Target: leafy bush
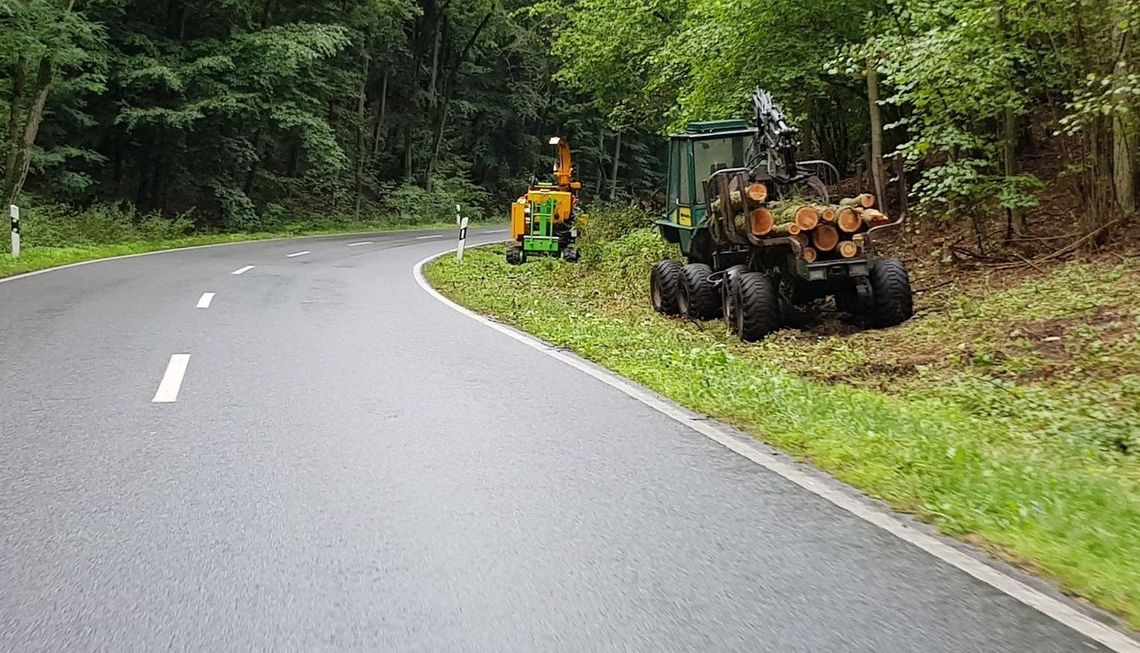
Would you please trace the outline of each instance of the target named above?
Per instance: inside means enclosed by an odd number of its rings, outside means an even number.
[[[405,183],[392,187],[385,193],[381,203],[381,211],[390,216],[393,223],[411,225],[454,221],[456,205],[462,206],[464,215],[478,219],[487,216],[493,200],[487,191],[464,178],[441,175],[432,191],[428,191],[415,184]]]
[[[252,200],[243,192],[235,188],[216,183],[212,188],[215,201],[218,203],[221,215],[223,228],[228,231],[254,231],[260,228],[260,217]]]
[[[169,219],[158,214],[138,215],[132,206],[124,204],[96,205],[81,211],[59,204],[49,204],[26,210],[22,216],[21,227],[22,241],[26,247],[76,247],[119,244],[144,241],[151,242],[174,240],[193,235],[196,226],[187,213]],[[9,249],[8,239],[3,239],[4,252]]]
[[[78,213],[64,205],[44,205],[24,212],[22,219],[22,236],[25,246],[46,246],[57,247],[120,243],[136,239],[137,233],[133,208],[128,205],[96,205]]]
[[[148,241],[156,241],[173,240],[187,237],[193,234],[195,230],[195,225],[188,212],[170,219],[154,214],[143,217],[138,225],[137,232],[140,239]]]
[[[637,230],[647,228],[653,224],[655,216],[635,206],[617,203],[600,202],[591,205],[588,210],[586,219],[580,222],[581,242],[586,243],[602,243],[616,240]]]

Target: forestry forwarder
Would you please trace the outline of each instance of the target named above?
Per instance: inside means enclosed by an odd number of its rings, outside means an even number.
[[[579,252],[573,247],[577,236],[575,222],[579,217],[578,192],[582,187],[581,183],[573,180],[574,171],[569,144],[556,136],[550,140],[550,144],[557,147],[553,184],[533,181],[527,193],[512,204],[510,214],[511,238],[507,245],[506,256],[508,263],[515,265],[523,263],[532,255],[561,257],[568,262],[578,262]]]
[[[901,225],[873,208],[876,198],[866,194],[831,204],[828,187],[818,176],[826,171],[837,181],[839,174],[829,162],[797,162],[798,130],[789,126],[767,92],[759,90],[753,96],[756,124],[730,120],[689,124],[686,133],[670,136],[667,218],[656,222],[665,240],[678,244],[687,265],[669,260],[656,263],[651,275],[651,300],[657,312],[703,321],[723,316],[732,332],[752,342],[801,317],[818,301],[832,295],[839,310],[880,328],[901,324],[913,315],[912,293],[907,270],[899,259],[877,257],[873,241],[883,230]]]

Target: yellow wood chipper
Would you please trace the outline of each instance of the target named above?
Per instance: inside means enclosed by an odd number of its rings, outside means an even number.
[[[581,219],[577,193],[582,187],[581,183],[573,179],[575,173],[572,162],[569,144],[561,138],[555,137],[549,143],[557,148],[553,183],[533,180],[527,193],[512,203],[510,211],[510,240],[507,245],[506,258],[510,264],[521,264],[531,256],[559,256],[569,262],[577,262],[579,255],[574,246],[577,235],[576,221]]]

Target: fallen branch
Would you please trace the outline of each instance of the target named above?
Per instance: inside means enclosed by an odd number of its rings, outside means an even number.
[[[1014,254],[1020,259],[1027,265],[1032,267],[1039,272],[1045,273],[1045,270],[1031,260],[1025,257],[1019,253]]]

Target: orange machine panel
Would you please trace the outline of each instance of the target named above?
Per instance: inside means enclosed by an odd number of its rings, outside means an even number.
[[[527,205],[527,198],[524,196],[512,204],[510,208],[510,217],[511,241],[520,241],[525,231],[525,212]]]

